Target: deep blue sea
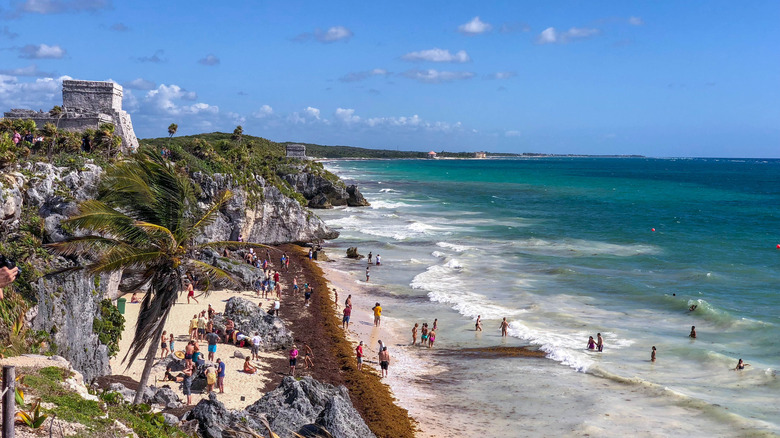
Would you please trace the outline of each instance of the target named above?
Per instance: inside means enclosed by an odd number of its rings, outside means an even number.
[[[522,420],[526,428],[510,436],[626,436],[744,436],[780,432],[780,385],[776,372],[780,363],[780,160],[599,158],[535,158],[529,159],[329,161],[325,166],[360,188],[372,207],[333,209],[319,215],[342,236],[329,244],[337,253],[350,246],[382,255],[384,266],[372,268],[372,281],[387,293],[386,315],[405,334],[413,323],[440,319],[436,348],[445,351],[497,345],[529,345],[545,351],[547,359],[478,359],[416,351],[416,357],[427,354],[449,379],[437,384],[432,397],[442,397],[455,412],[484,420],[460,419],[464,431],[499,431]],[[602,354],[586,350],[587,338],[601,332],[606,344]],[[502,339],[497,327],[504,316],[510,321],[509,340]],[[360,278],[364,271],[344,261],[338,266]],[[486,331],[475,334],[474,321],[480,314]],[[740,357],[751,365],[744,371],[733,371]],[[657,347],[657,362],[649,362],[651,346]],[[694,325],[698,338],[687,336]]]

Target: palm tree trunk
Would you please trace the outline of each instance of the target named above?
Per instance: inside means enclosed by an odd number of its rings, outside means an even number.
[[[139,404],[143,402],[143,397],[144,389],[146,388],[148,380],[156,358],[159,345],[159,335],[157,339],[153,340],[150,345],[145,359],[146,360],[137,391],[134,399],[133,404]]]

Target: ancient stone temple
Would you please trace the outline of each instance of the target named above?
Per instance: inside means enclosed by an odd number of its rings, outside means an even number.
[[[122,150],[134,152],[138,147],[138,141],[135,135],[129,113],[122,110],[123,87],[112,82],[65,80],[63,84],[63,110],[61,114],[54,115],[49,112],[36,111],[23,109],[13,109],[9,112],[4,113],[4,118],[15,119],[33,119],[39,129],[47,123],[52,123],[59,129],[71,131],[82,131],[89,128],[98,129],[101,124],[110,123],[114,125],[116,134],[122,138]]]
[[[305,145],[299,144],[287,144],[286,147],[286,156],[293,158],[306,158]]]

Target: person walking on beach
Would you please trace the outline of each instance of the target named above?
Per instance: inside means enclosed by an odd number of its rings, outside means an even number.
[[[374,313],[374,321],[375,327],[379,327],[381,322],[381,315],[382,309],[379,302],[378,301],[372,309]]]
[[[653,346],[651,352],[651,362],[655,362],[656,360],[656,348],[657,347]]]
[[[475,331],[483,331],[481,321],[481,315],[478,315],[475,325]]]
[[[503,320],[500,325],[502,336],[503,337],[507,337],[508,335],[508,328],[509,324],[506,319],[506,317],[504,317]]]
[[[367,257],[367,261],[369,265],[370,264],[372,263],[372,252],[370,251]]]
[[[218,358],[217,361],[218,366],[217,373],[217,386],[220,393],[224,393],[224,382],[226,367],[225,363]]]
[[[190,340],[196,340],[197,338],[198,319],[198,315],[194,314],[192,320],[191,318],[189,328],[190,336]]]
[[[356,348],[357,365],[357,369],[358,371],[362,370],[363,356],[363,341],[360,341],[358,346]]]
[[[305,369],[312,368],[314,367],[313,360],[313,352],[312,350],[307,343],[308,342],[304,342],[304,365]]]
[[[418,325],[420,324],[416,323],[412,329],[412,333],[413,341],[412,345],[413,347],[416,343],[417,341]]]
[[[304,298],[305,298],[304,302],[304,306],[308,306],[309,305],[309,301],[313,292],[313,288],[311,288],[306,292],[304,294]]]
[[[735,370],[745,370],[743,369],[747,366],[750,366],[750,364],[746,363],[743,362],[743,359],[740,358],[736,367]]]
[[[194,286],[192,282],[188,282],[187,297],[187,303],[190,304],[190,299],[194,300],[199,305],[199,301],[195,298],[194,293]]]
[[[388,371],[390,360],[390,356],[388,350],[387,352],[387,347],[383,347],[379,354],[379,358],[381,373],[381,377],[388,377]]]
[[[597,349],[599,352],[603,352],[603,339],[601,333],[597,333]]]
[[[299,352],[296,345],[293,345],[291,350],[289,352],[290,375],[294,377],[295,375],[295,368],[297,363],[297,359]]]
[[[217,343],[220,339],[219,335],[217,335],[213,329],[204,337],[208,345],[208,360],[213,362],[215,354],[217,350]]]
[[[336,308],[337,310],[339,305],[338,302],[338,292],[336,288],[333,288],[334,297],[334,301]]]
[[[366,282],[369,282],[370,278],[370,266],[367,266],[366,269]]]
[[[259,349],[262,342],[262,338],[260,337],[258,332],[255,332],[254,336],[251,339],[251,356],[253,360],[258,360],[260,359],[259,354]]]
[[[349,324],[351,313],[352,307],[350,306],[346,306],[343,311],[342,329],[346,330],[349,328]]]
[[[161,349],[162,351],[160,359],[164,359],[170,353],[167,342],[167,331],[163,331],[162,335],[161,336]]]
[[[692,326],[691,329],[689,336],[691,338],[696,339],[697,335],[696,336],[695,326]]]
[[[273,308],[274,314],[278,319],[279,315],[280,307],[280,302],[278,298],[274,300],[274,306]]]

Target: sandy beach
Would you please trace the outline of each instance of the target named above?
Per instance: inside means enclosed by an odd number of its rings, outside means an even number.
[[[231,409],[243,409],[263,395],[263,389],[271,379],[272,369],[270,362],[275,359],[284,359],[284,352],[260,352],[261,360],[251,362],[259,368],[256,374],[247,374],[242,371],[244,359],[232,357],[235,350],[239,350],[247,356],[251,350],[226,344],[218,344],[215,358],[219,358],[226,363],[225,393],[221,394],[217,393],[218,399]],[[207,309],[210,303],[217,313],[224,312],[226,300],[234,296],[239,296],[255,303],[262,301],[249,292],[236,292],[224,290],[218,290],[205,295],[200,292],[195,293],[199,303],[192,302],[187,304],[186,292],[181,293],[169,316],[165,329],[169,334],[174,333],[176,351],[182,351],[189,340],[188,327],[193,315]],[[127,370],[122,361],[129,348],[134,333],[140,305],[130,303],[131,294],[126,294],[125,326],[120,343],[120,353],[110,361],[114,374],[120,374],[139,381],[146,360],[140,355]],[[192,398],[193,405],[209,395],[205,392],[193,391]],[[159,382],[158,385],[168,384],[185,399],[178,385],[172,382]],[[149,384],[156,384],[154,379],[161,380],[165,374],[153,372]],[[199,344],[200,351],[207,355],[207,344],[202,340]],[[270,305],[271,301],[262,300],[266,310]]]

